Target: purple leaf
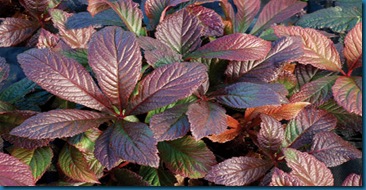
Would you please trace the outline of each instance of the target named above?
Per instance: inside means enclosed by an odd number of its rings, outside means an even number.
[[[138,41],[140,46],[144,51],[144,56],[148,64],[155,68],[163,65],[172,63],[176,62],[180,62],[184,60],[182,60],[182,55],[181,55],[177,53],[169,47],[165,45],[165,44],[154,38],[142,36],[138,38]]]
[[[148,111],[165,106],[174,102],[180,99],[186,98],[194,92],[204,81],[208,80],[207,73],[207,67],[201,63],[185,62],[180,63],[176,63],[165,65],[156,69],[142,80],[139,87],[137,96],[133,98],[128,107],[126,111],[126,115],[136,115],[148,112]]]
[[[332,89],[334,96],[334,98],[337,102],[340,105],[349,112],[352,113],[362,116],[362,77],[350,77],[340,76],[336,81]]]
[[[215,156],[214,155],[202,140],[196,141],[193,137],[189,136],[184,137],[176,140],[170,141],[159,142],[158,145],[160,156],[167,168],[175,174],[178,174],[184,177],[187,177],[195,179],[199,178],[203,178],[211,168],[212,166],[216,164]]]
[[[274,168],[274,171],[272,176],[272,180],[269,185],[270,186],[304,186],[300,180],[296,177],[291,175],[291,174],[286,173],[283,171],[277,168]]]
[[[49,6],[50,2],[50,0],[20,0],[21,5],[31,12],[35,12],[37,14],[41,14],[45,12]]]
[[[185,113],[187,112],[188,108],[187,109],[187,104],[182,104],[184,105],[179,105],[172,108],[168,109],[161,113],[155,115],[151,118],[150,123],[150,127],[154,134],[155,139],[160,142],[160,141],[173,140],[180,138],[187,134],[190,128],[190,123],[189,125],[188,119]]]
[[[33,179],[32,173],[29,166],[23,163],[14,157],[1,152],[0,153],[0,186],[34,186],[35,184],[34,177]]]
[[[191,129],[192,135],[196,140],[198,140],[204,137],[211,135],[217,135],[222,133],[227,130],[226,113],[225,115],[226,110],[218,104],[204,101],[197,101],[189,106],[188,109],[187,114]]]
[[[110,143],[112,147],[115,151],[118,156],[124,160],[136,163],[142,165],[146,165],[157,168],[159,165],[159,159],[157,146],[157,141],[154,139],[153,134],[149,127],[146,124],[142,123],[118,122],[114,128],[110,138]]]
[[[257,14],[260,8],[261,2],[260,0],[235,0],[233,1],[237,9],[237,14],[236,12],[234,23],[234,32],[241,33],[245,33],[251,24],[254,18]]]
[[[18,60],[21,65],[24,72],[27,77],[49,92],[69,101],[71,101],[98,110],[105,110],[109,106],[109,102],[101,92],[98,87],[94,82],[93,79],[83,66],[71,58],[67,58],[57,53],[54,53],[47,49],[33,49],[19,55],[18,56]]]
[[[264,58],[270,50],[271,46],[270,42],[266,41],[254,36],[240,33],[231,34],[217,39],[199,48],[192,53],[186,56],[188,58],[215,58],[231,60],[240,61],[256,60]]]
[[[171,15],[162,21],[158,26],[155,34],[156,38],[166,45],[170,47],[175,51],[179,53],[183,56],[193,51],[198,48],[201,44],[201,38],[200,40],[201,35],[202,27],[199,20],[195,16],[186,10],[184,9]]]
[[[40,30],[40,35],[38,39],[37,48],[41,49],[46,48],[51,48],[51,49],[57,46],[59,40],[60,40],[58,36],[42,28]]]
[[[272,162],[252,157],[233,157],[222,162],[212,167],[212,168],[209,172],[205,177],[205,179],[214,183],[229,186],[240,186],[247,185],[255,181],[261,177],[272,167]]]
[[[118,156],[115,151],[112,147],[111,140],[112,133],[114,127],[108,127],[98,138],[95,143],[95,145],[94,154],[98,161],[109,170],[118,165],[121,160]]]
[[[140,78],[140,75],[142,60],[140,49],[135,36],[132,32],[124,31],[119,27],[107,27],[94,34],[89,44],[88,57],[89,63],[96,75],[98,80],[98,83],[104,93],[110,100],[116,106],[121,110],[127,106],[129,98]]]
[[[349,175],[348,175],[346,179],[343,181],[342,186],[362,186],[362,180],[361,176],[353,173]]]
[[[308,3],[296,0],[272,0],[264,6],[263,9],[260,14],[256,23],[253,27],[251,34],[254,34],[259,32],[273,24],[281,22],[289,18],[302,10],[307,4]]]
[[[347,61],[348,69],[351,70],[362,66],[362,22],[359,22],[347,35],[344,41],[345,45],[344,52],[344,56],[346,57]]]
[[[40,113],[30,118],[25,121],[19,126],[13,129],[10,133],[12,135],[34,139],[49,139],[67,137],[73,136],[94,127],[97,127],[104,122],[112,118],[111,117],[97,112],[81,110],[64,109],[62,110],[52,110],[48,112]]]
[[[273,47],[265,58],[259,60],[251,61],[246,61],[240,62],[236,61],[230,62],[225,72],[226,75],[229,81],[233,82],[239,80],[241,77],[256,78],[269,82],[274,80],[279,74],[281,70],[282,63],[288,62],[297,58],[303,55],[303,46],[300,37],[284,37],[274,42]]]
[[[351,144],[332,132],[322,132],[316,134],[313,139],[313,143],[312,144],[310,153],[316,157],[320,161],[324,162],[327,167],[334,167],[339,165],[352,159],[362,158],[362,152],[356,148]]]
[[[222,36],[224,32],[224,24],[222,19],[220,15],[215,12],[214,10],[197,5],[191,5],[185,8],[191,13],[197,17],[203,27],[201,35],[206,37],[213,36]]]
[[[7,134],[2,135],[2,136],[6,141],[10,141],[9,142],[17,147],[19,147],[27,149],[34,149],[40,147],[48,146],[51,141],[51,139],[39,139],[41,140],[29,139],[24,137],[20,137]]]
[[[293,176],[298,178],[300,182],[307,186],[334,186],[334,181],[333,176],[330,170],[325,166],[326,165],[315,158],[315,157],[307,153],[304,153],[291,148],[287,148],[283,150],[287,164],[292,170],[290,173]]]
[[[241,108],[241,109],[245,108],[256,107],[266,105],[275,105],[285,103],[283,96],[279,94],[268,86],[259,84],[244,82],[240,82],[225,87],[211,94],[211,96],[215,98],[218,102],[231,107],[236,108]]]
[[[334,116],[327,112],[323,110],[318,110],[312,107],[306,107],[297,115],[295,119],[291,120],[288,124],[285,130],[285,138],[283,142],[283,146],[295,148],[298,148],[306,144],[310,144],[315,134],[325,131],[329,131],[333,130],[336,126],[337,120]]]
[[[282,127],[281,123],[274,118],[268,115],[263,114],[262,113],[260,117],[262,121],[261,124],[261,128],[258,134],[258,138],[257,139],[260,146],[262,147],[276,152],[280,147],[281,143],[284,138],[284,131]]]
[[[39,25],[38,23],[33,21],[27,20],[20,18],[0,18],[0,37],[1,35],[0,42],[0,47],[7,47],[16,45],[20,43],[29,37],[38,29]]]
[[[308,83],[318,79],[321,78],[329,76],[334,75],[334,72],[326,71],[327,70],[322,70],[311,65],[303,65],[297,64],[299,65],[296,65],[294,73],[297,79],[298,86],[301,87]]]

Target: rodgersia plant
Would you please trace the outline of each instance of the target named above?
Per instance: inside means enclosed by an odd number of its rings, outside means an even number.
[[[0,153],[0,185],[139,185],[170,186],[183,184],[240,186],[245,185],[299,186],[331,186],[335,184],[331,168],[362,156],[361,152],[351,139],[362,134],[362,77],[358,74],[362,65],[362,23],[355,12],[353,21],[347,21],[342,17],[350,17],[344,10],[359,4],[337,2],[340,7],[325,9],[309,14],[305,14],[306,2],[295,0],[271,0],[261,8],[260,0],[145,0],[138,4],[131,0],[89,0],[85,11],[75,5],[84,5],[82,1],[63,2],[44,0],[26,0],[22,2],[26,13],[39,19],[39,25],[31,31],[25,27],[9,27],[11,18],[4,19],[0,26],[0,33],[7,37],[0,44],[7,46],[26,43],[33,48],[18,55],[18,61],[26,78],[9,85],[4,85],[11,72],[5,58],[0,59],[0,78],[2,87],[0,93],[0,132],[4,153]],[[321,20],[311,24],[318,15],[336,11],[343,20],[338,23]],[[350,174],[341,185],[362,186],[361,176],[357,174]],[[329,37],[330,33],[300,26],[331,29],[334,33],[334,43]],[[209,4],[220,2],[221,8],[216,10],[210,9]],[[45,179],[55,171],[59,175],[49,182]],[[30,8],[34,5],[42,5],[42,9]]]

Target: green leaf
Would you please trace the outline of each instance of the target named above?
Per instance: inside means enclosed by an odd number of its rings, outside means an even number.
[[[339,7],[337,6],[319,10],[315,12],[308,14],[303,15],[297,23],[297,25],[304,27],[308,27],[320,29],[321,28],[330,28],[335,32],[339,32],[339,33],[343,32],[348,31],[353,28],[356,24],[362,20],[362,7]]]
[[[10,104],[2,101],[0,101],[0,112],[5,112],[14,111],[16,108]]]
[[[37,85],[27,78],[25,78],[21,80],[12,84],[12,85],[5,89],[0,93],[0,100],[12,104],[17,102],[21,100],[25,97],[25,95],[31,91],[35,88],[35,86]]]
[[[158,145],[158,149],[162,160],[171,171],[175,174],[179,174],[185,177],[194,178],[200,178],[204,177],[211,168],[216,162],[214,154],[208,149],[206,145],[202,140],[196,141],[193,137],[189,136],[184,137],[173,141],[159,142]]]
[[[83,133],[77,135],[69,138],[67,140],[68,143],[76,148],[82,152],[93,152],[96,139],[100,136],[102,132],[96,128],[93,128],[89,129]]]
[[[160,166],[159,168],[154,168],[146,166],[141,166],[139,172],[139,173],[143,178],[143,179],[151,184],[151,185],[156,186],[174,186],[174,182],[175,184],[177,181],[175,177],[170,171],[166,170]]]
[[[18,101],[14,103],[14,107],[15,105],[18,109],[25,110],[30,110],[42,112],[40,106],[45,104],[53,95],[46,91],[42,90],[35,90],[37,91],[25,95],[25,97]]]
[[[81,152],[77,149],[71,146],[66,144],[61,151],[59,155],[58,164],[62,172],[67,176],[74,180],[82,182],[99,183],[97,178],[95,174],[90,168],[86,160]]]
[[[36,112],[30,111],[14,110],[16,111],[12,111],[3,113],[0,114],[0,134],[8,133],[15,127],[23,123],[24,121],[25,120],[34,115],[38,113]]]
[[[52,159],[53,155],[52,150],[50,147],[44,147],[40,148],[34,149],[33,150],[21,148],[15,148],[11,151],[11,155],[17,158],[24,163],[30,166],[32,172],[33,178],[34,176],[35,181],[38,181],[46,171],[47,169],[51,164]]]
[[[88,64],[88,54],[87,49],[70,49],[72,50],[67,50],[61,51],[61,54],[65,55],[66,57],[71,58],[75,60],[79,63],[82,64],[90,73],[91,69],[90,66]]]

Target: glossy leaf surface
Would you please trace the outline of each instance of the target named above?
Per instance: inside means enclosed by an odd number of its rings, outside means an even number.
[[[16,45],[20,43],[29,37],[36,31],[39,26],[36,22],[19,18],[1,18],[0,21],[1,22],[0,27],[0,36],[2,36],[0,40],[0,47],[8,47]]]
[[[237,9],[237,12],[235,16],[234,25],[234,32],[243,33],[245,33],[251,24],[251,23],[258,12],[260,8],[261,2],[260,0],[234,0],[233,2]]]
[[[234,118],[228,115],[226,115],[226,120],[227,130],[226,130],[222,133],[221,134],[208,136],[209,139],[213,142],[224,143],[232,140],[240,133],[241,129],[240,123]]]
[[[359,175],[352,173],[354,174],[351,174],[343,181],[342,186],[362,186],[362,177]]]
[[[273,173],[271,182],[270,182],[269,186],[303,186],[302,182],[296,177],[291,175],[291,174],[286,173],[283,171],[277,168],[275,168]]]
[[[88,12],[82,12],[76,13],[69,17],[67,20],[66,24],[65,24],[67,29],[77,29],[86,28],[90,26],[97,28],[105,26],[118,26],[125,27],[125,25],[118,15],[115,11],[111,9],[107,9],[107,10],[102,11],[94,16],[90,15],[92,14]]]
[[[45,12],[49,6],[50,2],[50,0],[20,0],[21,5],[32,12],[34,12],[38,14],[41,14]]]
[[[41,30],[40,28],[40,35],[38,39],[37,48],[41,49],[44,48],[52,48],[56,47],[59,40],[60,40],[58,36],[42,28]]]
[[[24,100],[25,95],[32,91],[36,90],[35,89],[36,84],[27,78],[23,78],[23,79],[16,82],[15,82],[8,87],[2,90],[2,91],[0,94],[0,100],[12,104],[14,104],[21,101],[23,98]]]
[[[215,12],[214,10],[201,6],[195,5],[191,5],[186,8],[187,10],[197,17],[203,27],[201,34],[203,36],[222,36],[224,32],[224,24],[220,15]]]
[[[89,152],[93,152],[94,148],[95,142],[102,132],[97,128],[91,128],[86,131],[82,133],[71,137],[67,139],[67,142],[79,150],[84,153]]]
[[[108,0],[86,0],[88,1],[88,5],[87,9],[93,17],[100,12],[105,10],[109,8],[110,8],[108,4],[105,2]]]
[[[281,123],[274,118],[270,116],[261,113],[260,117],[262,121],[260,126],[261,128],[258,133],[257,138],[258,142],[261,147],[272,151],[276,151],[280,148],[282,140],[284,139],[284,131],[282,127]]]
[[[177,181],[174,175],[169,171],[161,167],[157,168],[154,168],[146,166],[141,166],[139,172],[139,173],[143,178],[145,180],[151,184],[149,185],[156,186],[173,186],[176,181]]]
[[[42,139],[38,140],[15,136],[7,134],[3,134],[2,137],[7,141],[11,143],[17,147],[27,149],[35,149],[40,147],[44,147],[48,145],[53,140],[49,139]]]
[[[360,22],[348,33],[345,39],[344,44],[345,42],[344,55],[347,60],[348,69],[351,70],[362,66],[362,22]]]
[[[116,151],[112,148],[111,139],[112,134],[114,127],[110,126],[99,136],[95,143],[95,145],[94,154],[98,161],[109,170],[110,170],[118,164],[121,159],[119,157],[116,153]]]
[[[34,177],[33,179],[32,173],[29,166],[20,161],[14,157],[4,153],[0,152],[0,185],[3,186],[34,186],[35,184]]]
[[[358,115],[362,116],[362,77],[348,77],[340,76],[336,81],[332,89],[334,96],[334,98],[337,102],[340,105],[348,111],[348,112],[357,114]]]

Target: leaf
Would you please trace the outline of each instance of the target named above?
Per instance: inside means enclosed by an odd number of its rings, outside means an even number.
[[[12,144],[17,147],[27,149],[36,149],[36,148],[48,146],[49,144],[52,140],[50,139],[39,139],[41,140],[30,139],[23,137],[14,136],[9,134],[3,134],[2,136],[4,139]]]
[[[144,181],[142,177],[137,174],[136,173],[124,168],[120,168],[122,169],[118,169],[114,170],[114,176],[116,176],[117,185],[120,186],[150,186],[148,182]]]
[[[125,31],[118,27],[107,27],[94,34],[89,44],[88,55],[89,63],[97,77],[99,85],[104,93],[114,105],[116,105],[120,111],[128,105],[128,100],[136,85],[138,80],[140,79],[140,75],[142,60],[140,49],[133,33]]]
[[[302,10],[307,4],[308,3],[296,0],[272,0],[264,6],[263,9],[259,15],[256,23],[251,31],[251,34],[255,34],[259,32],[273,24],[282,22],[283,21],[289,18]]]
[[[45,105],[45,104],[53,95],[44,90],[39,88],[40,87],[36,87],[33,92],[29,93],[13,104],[19,109],[24,110],[30,110],[42,112],[40,106]]]
[[[357,7],[361,7],[362,5],[362,0],[361,2],[358,0],[337,0],[336,2],[335,0],[335,4],[336,6],[347,7],[353,7],[351,6]]]
[[[2,101],[0,101],[0,113],[15,111],[17,109],[12,105],[10,104]]]
[[[26,76],[47,91],[69,101],[77,103],[98,110],[103,110],[109,108],[109,102],[101,92],[87,71],[78,63],[73,59],[64,57],[47,49],[37,50],[39,49],[33,49],[19,55],[18,56],[18,60]]]
[[[37,22],[23,19],[21,18],[13,18],[7,17],[9,18],[1,18],[0,21],[0,36],[2,36],[0,40],[0,47],[7,47],[14,46],[22,42],[28,38],[38,29],[39,25]]]
[[[292,95],[290,99],[290,102],[307,102],[311,103],[315,106],[318,106],[329,100],[332,96],[333,95],[332,91],[332,87],[336,80],[338,76],[328,76],[326,77],[320,78],[314,81],[310,82],[306,84],[301,87],[300,91]]]
[[[213,10],[202,6],[196,5],[191,5],[186,7],[186,11],[187,10],[192,14],[196,16],[200,22],[200,23],[203,27],[201,34],[203,36],[209,37],[210,36],[222,36],[224,32],[224,24],[222,19],[220,15],[218,14]]]
[[[116,1],[106,1],[109,5],[118,15],[123,21],[128,30],[134,33],[138,36],[143,35],[146,33],[142,27],[142,16],[143,18],[142,11],[138,8],[139,4],[134,2],[131,0],[120,0]]]
[[[334,98],[337,102],[340,105],[348,111],[348,112],[357,114],[358,115],[362,116],[362,77],[351,77],[339,76],[332,88],[333,94],[334,94]]]
[[[64,109],[62,110],[53,110],[46,112],[37,114],[37,115],[30,118],[25,121],[19,126],[13,129],[10,134],[22,137],[26,137],[32,139],[43,139],[48,138],[52,139],[55,138],[70,137],[83,132],[91,128],[96,127],[103,123],[112,117],[97,112],[81,110]]]
[[[90,11],[91,16],[93,17],[100,12],[101,12],[109,8],[110,8],[106,0],[88,0],[88,5],[87,9],[89,13]]]
[[[73,136],[67,139],[67,142],[71,145],[78,149],[80,151],[84,153],[89,152],[93,152],[95,146],[95,142],[102,132],[97,128],[91,128],[86,131],[82,133],[75,136]]]
[[[362,186],[362,180],[361,176],[353,173],[349,175],[348,175],[346,179],[343,181],[342,186]]]
[[[332,31],[340,33],[347,31],[353,28],[356,24],[362,20],[362,9],[357,7],[341,7],[337,6],[335,7],[331,7],[324,9],[319,10],[312,13],[303,15],[297,23],[295,23],[299,26],[306,28],[305,27],[321,29],[324,28],[330,28]]]
[[[287,148],[283,150],[287,164],[292,170],[290,174],[295,177],[296,177],[306,186],[334,186],[334,181],[333,176],[330,170],[325,165],[325,164],[319,161],[313,156],[307,153],[304,153],[291,148]]]
[[[344,42],[345,46],[344,51],[344,56],[346,57],[347,61],[348,68],[349,70],[353,70],[357,68],[362,66],[362,22],[360,22],[349,32],[345,38]]]
[[[118,156],[115,151],[112,147],[111,141],[111,137],[114,127],[108,127],[98,138],[95,143],[94,155],[99,162],[109,170],[110,170],[119,164],[121,160]]]
[[[274,118],[270,116],[261,113],[260,117],[262,121],[260,126],[261,128],[258,133],[257,138],[258,142],[261,147],[275,152],[279,149],[284,138],[284,131],[282,127],[281,123]]]
[[[89,152],[84,152],[82,153],[87,162],[92,173],[94,173],[98,179],[103,177],[104,175],[104,168],[105,168],[95,157],[93,151]]]
[[[342,70],[342,67],[338,51],[336,49],[332,41],[328,38],[314,29],[308,28],[303,28],[296,26],[291,26],[287,27],[283,26],[273,26],[275,33],[278,37],[287,36],[297,36],[301,37],[304,45],[304,55],[296,60],[297,61],[303,64],[310,64],[315,67],[326,70],[338,72]]]
[[[266,105],[274,105],[284,103],[284,98],[276,92],[269,87],[265,85],[258,84],[245,82],[239,82],[234,84],[227,86],[211,94],[211,97],[214,97],[218,102],[231,107],[243,109],[244,108],[256,107]]]
[[[218,104],[204,101],[198,101],[190,105],[187,112],[188,120],[190,124],[192,135],[196,140],[198,140],[209,135],[217,135],[223,133],[227,127],[225,109]]]
[[[329,71],[319,69],[310,65],[303,65],[297,64],[294,72],[297,79],[298,86],[299,88],[310,82],[314,81],[321,78],[326,77],[333,75],[334,75],[334,73]]]
[[[34,186],[35,182],[33,178],[32,173],[29,166],[23,163],[14,157],[1,152],[0,153],[0,185],[3,186]]]
[[[192,53],[186,56],[186,58],[215,58],[231,60],[240,61],[256,60],[264,58],[270,50],[271,46],[270,42],[266,41],[254,36],[240,33],[230,34],[217,39],[199,48]]]
[[[182,56],[163,43],[156,39],[149,37],[139,36],[138,41],[140,46],[144,51],[144,57],[146,60],[148,64],[155,68],[168,64],[176,62],[181,62],[183,61]]]
[[[38,181],[43,175],[51,164],[52,159],[53,155],[52,150],[50,147],[42,147],[44,148],[39,148],[31,150],[22,148],[16,148],[11,151],[11,155],[17,158],[24,163],[30,166],[35,181]]]
[[[201,38],[200,40],[201,35],[202,27],[199,20],[195,16],[186,10],[184,9],[171,15],[162,21],[157,27],[155,35],[157,39],[166,45],[170,47],[175,51],[184,56],[193,51],[197,49],[201,44]]]
[[[46,48],[51,48],[51,49],[57,46],[59,40],[60,40],[58,36],[42,28],[40,30],[40,34],[38,39],[37,48],[41,49]]]
[[[146,124],[142,123],[118,122],[115,127],[110,137],[110,143],[115,152],[118,156],[124,160],[136,163],[141,165],[145,165],[157,168],[159,165],[159,161],[158,150],[156,146],[157,142],[154,138],[151,130]]]
[[[61,151],[59,155],[58,161],[58,165],[63,173],[67,176],[76,181],[82,182],[95,183],[99,183],[95,173],[92,172],[82,153],[77,149],[71,146],[66,144]]]
[[[66,43],[67,44],[72,48],[87,48],[87,44],[92,35],[95,31],[92,26],[86,27],[88,28],[76,29],[67,29],[66,26],[67,19],[71,17],[73,15],[71,14],[58,9],[53,9],[49,11],[53,22],[55,27],[59,30],[59,34]]]
[[[176,174],[195,179],[204,177],[211,168],[216,162],[214,154],[208,149],[205,143],[201,140],[196,141],[193,137],[189,136],[184,137],[173,141],[166,141],[158,143],[158,147],[161,159],[165,164],[169,170]]]
[[[34,115],[38,113],[33,111],[13,110],[15,111],[9,111],[0,113],[0,134],[9,133],[11,129],[23,123],[24,121],[25,120]]]
[[[360,158],[362,157],[362,152],[356,148],[351,144],[332,132],[323,132],[315,134],[312,145],[310,153],[325,164],[328,167],[334,167],[342,164],[350,160]]]
[[[157,168],[158,169],[146,166],[141,166],[139,172],[139,173],[143,178],[143,180],[148,181],[150,185],[155,186],[174,186],[174,184],[177,181],[174,175],[170,172],[161,167]]]
[[[23,79],[16,82],[12,84],[1,92],[0,95],[0,100],[1,100],[8,103],[13,104],[17,102],[18,102],[24,98],[26,94],[34,90],[36,85],[36,84],[27,78],[23,78]]]
[[[291,103],[279,105],[269,105],[246,109],[244,117],[246,121],[250,121],[257,117],[260,114],[264,114],[268,115],[272,117],[278,121],[285,120],[290,120],[296,117],[299,112],[305,107],[309,105],[311,103],[305,102],[294,102],[296,103]]]
[[[240,62],[236,61],[233,61],[229,63],[225,72],[227,79],[231,82],[237,81],[244,77],[249,78],[258,78],[264,81],[270,82],[276,79],[280,72],[283,63],[288,62],[297,58],[303,55],[303,46],[300,38],[296,37],[283,37],[274,42],[273,46],[266,57],[262,59],[249,61],[244,61]]]
[[[241,156],[243,157],[234,157],[226,160],[212,167],[212,168],[209,172],[205,177],[206,180],[219,184],[229,186],[240,186],[247,185],[255,181],[261,177],[272,167],[272,163],[268,161],[252,157],[247,157]]]
[[[245,33],[247,29],[248,29],[258,12],[260,8],[261,2],[260,0],[234,0],[233,2],[237,9],[237,13],[235,14],[234,25],[234,32],[241,33]]]
[[[10,70],[10,65],[8,64],[7,63],[5,58],[4,57],[0,57],[0,88],[2,87],[4,80],[6,80],[8,78]]]
[[[188,105],[186,104],[182,104],[184,105],[178,105],[166,110],[151,117],[150,123],[150,127],[154,134],[155,139],[158,141],[174,140],[182,137],[188,133],[190,128],[190,124],[187,117],[185,113],[186,113],[188,109]]]
[[[291,175],[292,174],[285,173],[285,172],[281,170],[276,167],[272,176],[272,180],[269,185],[270,186],[303,186],[302,182],[296,177]]]
[[[162,66],[156,69],[142,80],[138,89],[138,95],[133,98],[126,110],[126,115],[136,115],[148,112],[148,111],[165,106],[174,102],[180,99],[186,98],[192,94],[204,81],[208,80],[207,73],[207,67],[201,63],[187,62],[180,63],[174,63]]]
[[[285,138],[283,142],[283,146],[286,147],[298,148],[306,144],[310,144],[315,134],[325,131],[330,131],[334,129],[337,121],[335,117],[323,110],[318,110],[314,108],[310,107],[309,108],[305,108],[297,115],[295,119],[291,120],[288,124],[285,130]]]
[[[24,7],[28,10],[37,14],[41,14],[45,12],[49,6],[50,2],[50,0],[22,0],[20,1],[19,1],[23,7]]]
[[[67,29],[77,29],[86,28],[90,26],[94,27],[95,28],[99,28],[105,26],[116,26],[125,27],[125,25],[121,19],[115,11],[111,9],[107,9],[107,10],[102,11],[97,14],[93,16],[92,15],[91,13],[87,12],[82,12],[76,13],[69,17],[65,25]]]
[[[228,126],[227,130],[220,134],[216,135],[208,136],[209,139],[213,142],[224,143],[232,140],[239,134],[241,130],[241,126],[239,122],[235,119],[232,117],[228,115],[226,115],[226,125]]]

